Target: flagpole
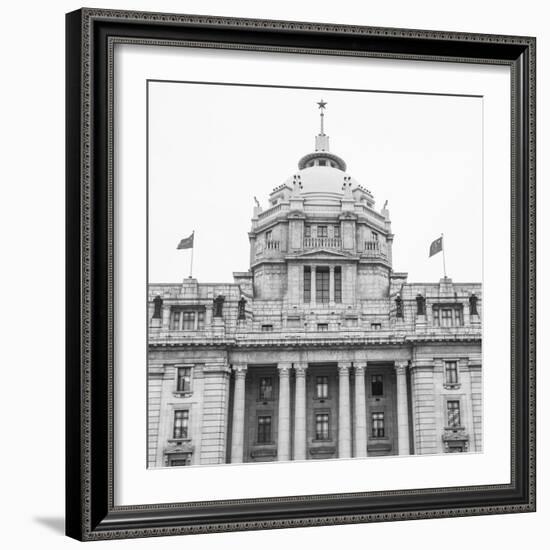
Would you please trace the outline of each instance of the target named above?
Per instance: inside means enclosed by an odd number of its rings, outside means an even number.
[[[193,245],[191,248],[190,268],[190,273],[189,278],[192,278],[193,261],[194,247],[194,233],[195,231],[193,229]]]
[[[446,273],[445,253],[445,248],[443,240],[443,233],[441,234],[442,244],[442,250],[443,256],[442,254],[443,260],[444,276],[445,280],[447,278]]]

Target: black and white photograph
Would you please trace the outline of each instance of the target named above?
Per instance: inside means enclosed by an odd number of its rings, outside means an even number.
[[[528,36],[483,34],[86,8],[67,14],[67,430],[67,534],[79,540],[168,536],[527,512],[535,509],[535,288],[534,133],[535,39]]]
[[[2,549],[72,550],[87,541],[114,550],[219,550],[339,549],[349,547],[437,550],[543,548],[550,521],[550,476],[543,474],[550,451],[550,408],[544,399],[550,355],[545,326],[550,298],[550,248],[543,243],[549,234],[550,172],[543,138],[550,121],[545,92],[550,83],[548,4],[536,0],[445,3],[435,0],[360,2],[217,0],[64,0],[54,2],[3,3],[2,170],[2,420]]]
[[[329,89],[220,82],[148,80],[147,89],[147,320],[147,468],[164,468],[266,462],[483,453],[483,97],[475,94],[413,93],[373,89]]]

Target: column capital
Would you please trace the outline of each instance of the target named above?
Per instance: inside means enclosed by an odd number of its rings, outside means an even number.
[[[240,377],[244,378],[246,376],[247,368],[247,364],[239,363],[237,364],[233,364],[233,368],[236,377]]]
[[[365,361],[358,361],[353,363],[355,373],[358,374],[364,374],[364,373],[367,368],[367,362]]]
[[[394,366],[395,370],[398,375],[402,375],[405,374],[409,363],[408,360],[396,360]]]
[[[348,361],[338,362],[338,371],[340,375],[348,375],[351,367],[351,362]]]
[[[294,363],[294,367],[295,373],[297,377],[304,377],[307,369],[309,365],[305,362],[296,362],[298,363]]]
[[[292,368],[292,364],[290,363],[279,363],[277,366],[279,373],[280,378],[284,376],[288,377],[290,373],[290,369]]]
[[[329,264],[329,271],[334,271],[335,267],[335,266],[331,264],[330,266]]]

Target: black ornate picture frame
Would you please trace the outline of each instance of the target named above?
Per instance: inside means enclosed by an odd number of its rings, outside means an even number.
[[[66,179],[67,234],[66,249],[67,346],[66,373],[66,533],[79,541],[202,533],[523,512],[535,511],[535,42],[532,37],[490,35],[201,16],[83,9],[67,14],[66,57],[67,76]],[[113,388],[114,358],[113,263],[116,252],[113,239],[113,161],[113,47],[116,42],[157,46],[199,44],[203,47],[276,51],[410,60],[507,65],[511,71],[511,255],[512,284],[511,292],[511,482],[507,484],[359,493],[325,494],[216,501],[115,506],[113,493],[114,481],[113,442],[116,437],[113,419]]]

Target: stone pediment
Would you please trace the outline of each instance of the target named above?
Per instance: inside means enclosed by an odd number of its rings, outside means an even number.
[[[176,444],[173,443],[166,446],[164,450],[165,454],[169,454],[192,453],[194,450],[194,446],[189,442],[187,441],[182,443]]]
[[[311,257],[332,259],[337,258],[349,258],[350,254],[340,251],[333,250],[329,249],[320,248],[318,249],[313,249],[294,256],[296,258],[311,258]]]

